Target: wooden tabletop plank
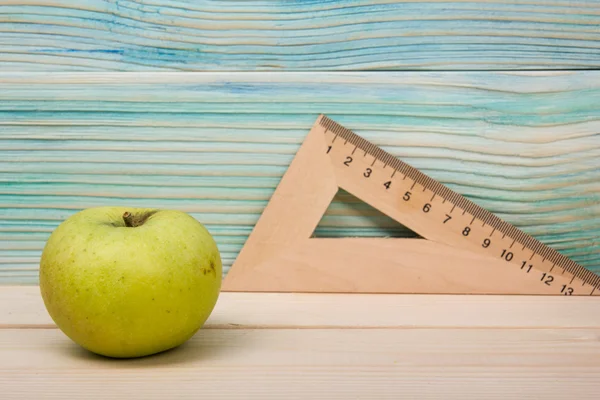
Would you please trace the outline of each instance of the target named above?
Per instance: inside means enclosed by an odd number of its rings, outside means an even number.
[[[350,129],[591,270],[600,273],[600,209],[596,198],[600,192],[600,119],[600,71],[572,72],[476,72],[464,73],[410,72],[344,73],[135,73],[0,73],[0,283],[36,283],[40,252],[50,233],[60,222],[82,208],[115,204],[178,209],[188,212],[208,227],[219,245],[225,273],[233,262],[306,134],[319,114],[323,112]],[[415,236],[410,231],[342,191],[327,211],[315,233],[319,237]]]
[[[472,2],[431,0],[419,2],[379,0],[346,0],[322,2],[268,2],[256,0],[240,2],[138,1],[85,1],[74,4],[60,0],[43,1],[5,0],[0,7],[0,71],[99,71],[140,71],[153,70],[212,71],[380,70],[444,70],[575,69],[598,68],[600,64],[600,5],[593,1],[502,2],[498,0]]]
[[[548,328],[563,329],[600,328],[600,298],[592,297],[472,295],[468,296],[450,295],[326,294],[282,293],[248,293],[222,292],[214,310],[204,327],[208,329],[243,329],[265,328],[274,329],[305,328],[474,328]],[[55,328],[54,324],[46,311],[37,286],[0,286],[0,329],[30,328]]]
[[[476,329],[334,329],[206,329],[199,332],[186,344],[172,351],[141,359],[115,360],[98,357],[80,348],[55,329],[0,329],[0,385],[3,399],[56,399],[73,398],[102,399],[156,399],[168,397],[226,399],[328,398],[387,399],[399,398],[494,399],[516,398],[523,399],[596,399],[600,384],[600,328],[562,329],[514,329],[498,328]]]
[[[595,399],[600,388],[600,299],[593,297],[367,295],[223,293],[208,323],[187,342],[176,349],[144,358],[116,360],[95,355],[78,346],[52,325],[44,309],[36,287],[0,287],[0,386],[3,400],[80,398],[95,399],[162,399],[176,394],[181,399],[204,397],[213,399],[346,398],[371,399],[421,398],[470,399],[562,399],[566,398]]]

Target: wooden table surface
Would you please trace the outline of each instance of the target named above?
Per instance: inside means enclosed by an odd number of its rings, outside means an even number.
[[[3,400],[86,398],[91,399],[198,399],[399,399],[597,399],[600,383],[600,298],[591,297],[383,295],[222,293],[210,320],[191,340],[179,348],[147,358],[128,360],[113,360],[93,355],[75,344],[56,328],[46,313],[37,287],[5,287],[0,288],[0,386]]]

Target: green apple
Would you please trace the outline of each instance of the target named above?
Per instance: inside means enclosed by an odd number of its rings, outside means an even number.
[[[73,341],[92,352],[112,358],[126,358],[146,356],[174,348],[186,342],[200,329],[214,309],[220,292],[222,276],[222,263],[216,242],[203,225],[187,213],[173,210],[114,207],[96,207],[78,212],[63,221],[50,235],[41,255],[39,275],[41,295],[48,312],[58,327]]]

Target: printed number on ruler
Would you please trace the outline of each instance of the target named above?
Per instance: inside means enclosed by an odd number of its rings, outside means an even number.
[[[395,207],[410,215],[411,224],[406,225],[425,238],[431,231],[431,224],[439,224],[433,229],[456,237],[453,242],[458,244],[460,239],[466,241],[471,249],[496,257],[518,268],[530,279],[536,279],[541,284],[550,286],[558,292],[567,296],[578,294],[593,295],[600,283],[600,277],[497,217],[493,214],[374,145],[350,131],[328,120],[322,123],[325,128],[327,143],[326,152],[339,167],[348,168],[352,173],[352,180],[362,180],[359,184],[369,188],[374,203],[379,196],[396,196]]]

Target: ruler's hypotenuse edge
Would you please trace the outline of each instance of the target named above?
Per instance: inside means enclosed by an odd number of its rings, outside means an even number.
[[[390,293],[461,294],[600,295],[600,277],[440,183],[400,160],[324,115],[320,115],[304,140],[223,282],[222,291],[269,292]],[[423,239],[385,238],[312,238],[312,234],[340,187],[419,234]]]

